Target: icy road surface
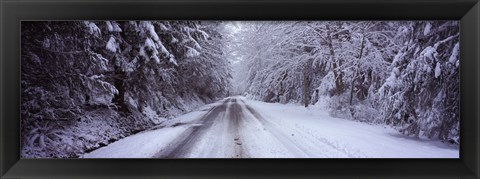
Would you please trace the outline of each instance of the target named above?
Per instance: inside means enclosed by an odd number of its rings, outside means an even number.
[[[426,139],[419,139],[403,136],[392,128],[379,125],[374,125],[331,117],[323,110],[316,108],[307,108],[292,104],[274,104],[248,100],[242,97],[230,97],[213,104],[207,105],[201,109],[168,121],[155,128],[125,138],[83,156],[87,158],[459,158],[458,146],[443,143]]]

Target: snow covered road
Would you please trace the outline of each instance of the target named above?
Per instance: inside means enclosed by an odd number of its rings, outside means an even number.
[[[208,131],[213,125],[215,123],[215,128],[218,129],[225,128],[229,130],[219,132],[224,132],[225,137],[219,139],[222,141],[215,141],[216,143],[221,142],[223,146],[222,150],[230,151],[231,155],[230,156],[242,157],[243,156],[239,146],[237,146],[242,144],[239,140],[239,122],[242,118],[243,112],[236,99],[227,99],[219,105],[212,108],[199,120],[193,125],[180,135],[178,139],[171,143],[166,149],[162,150],[155,156],[159,158],[180,158],[187,157],[194,152],[203,152],[201,151],[194,151],[195,148],[199,148],[196,145],[197,141],[201,141]],[[210,148],[209,151],[204,151],[210,154],[213,152],[222,153],[218,149]],[[228,126],[219,126],[219,124],[225,124]],[[230,146],[229,143],[233,143]],[[219,133],[220,136],[222,133]]]
[[[386,127],[330,117],[325,111],[315,108],[305,108],[299,105],[287,104],[274,104],[248,100],[242,97],[230,97],[213,104],[208,105],[201,109],[168,121],[156,128],[123,139],[84,155],[85,158],[365,158],[459,158],[458,146],[451,145],[425,139],[419,139],[402,136],[396,130]]]

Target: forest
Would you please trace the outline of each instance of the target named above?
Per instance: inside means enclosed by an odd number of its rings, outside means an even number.
[[[403,135],[442,141],[459,146],[460,74],[459,22],[453,21],[187,21],[21,21],[21,158],[72,158],[102,147],[126,137],[152,128],[207,104],[232,96],[244,96],[249,99],[272,103],[301,105],[306,108],[322,105],[332,117],[346,119],[374,125],[385,125],[393,128]]]

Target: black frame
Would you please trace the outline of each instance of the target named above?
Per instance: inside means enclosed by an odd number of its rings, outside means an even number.
[[[308,178],[345,178],[349,177],[362,178],[410,177],[433,178],[480,178],[480,140],[479,136],[480,126],[480,94],[480,2],[476,0],[298,0],[123,0],[110,1],[106,0],[0,0],[0,37],[1,41],[0,80],[0,178],[109,178],[184,177],[268,177],[281,178],[285,177]],[[141,159],[20,159],[20,126],[20,21],[25,20],[129,20],[141,20],[274,20],[460,20],[461,28],[461,130],[460,159],[161,159],[157,160]]]

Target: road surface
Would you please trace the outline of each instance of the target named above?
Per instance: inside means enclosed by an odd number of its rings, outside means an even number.
[[[242,120],[242,109],[239,104],[239,100],[232,98],[234,99],[227,99],[219,105],[212,108],[203,116],[190,127],[165,149],[160,152],[156,155],[159,158],[180,158],[185,157],[196,147],[195,145],[200,139],[204,137],[205,133],[212,127],[213,123],[217,121],[222,120],[228,123],[228,132],[218,135],[227,135],[224,137],[230,138],[230,142],[234,144],[233,150],[239,152],[235,152],[237,157],[242,157],[241,148],[241,141],[238,134],[240,120]]]
[[[224,128],[222,133],[214,134],[223,141],[219,143],[213,143],[209,145],[224,145],[222,146],[215,146],[215,148],[225,150],[220,152],[226,154],[230,153],[230,156],[225,156],[223,157],[244,158],[249,156],[242,147],[243,139],[241,138],[239,133],[242,129],[241,123],[245,121],[245,117],[244,113],[249,112],[256,112],[250,107],[246,109],[240,105],[247,106],[241,99],[233,98],[227,98],[219,105],[213,107],[204,115],[198,120],[194,121],[194,125],[190,127],[165,149],[160,151],[155,157],[162,158],[183,158],[188,157],[195,149],[200,140],[205,137],[207,133],[212,127],[214,123],[220,125],[214,125],[217,131],[219,127]],[[213,150],[209,152],[219,152],[218,150]]]
[[[232,97],[226,99],[219,104],[213,107],[199,119],[189,124],[180,124],[190,126],[167,146],[154,155],[154,158],[247,158],[262,156],[295,157],[301,158],[318,157],[326,156],[319,152],[325,152],[328,156],[343,157],[361,157],[362,155],[358,151],[352,150],[346,150],[343,146],[339,146],[331,142],[310,136],[305,132],[297,130],[291,131],[285,130],[283,126],[267,119],[241,98]],[[302,140],[296,140],[299,136]],[[263,152],[264,154],[258,155]]]

